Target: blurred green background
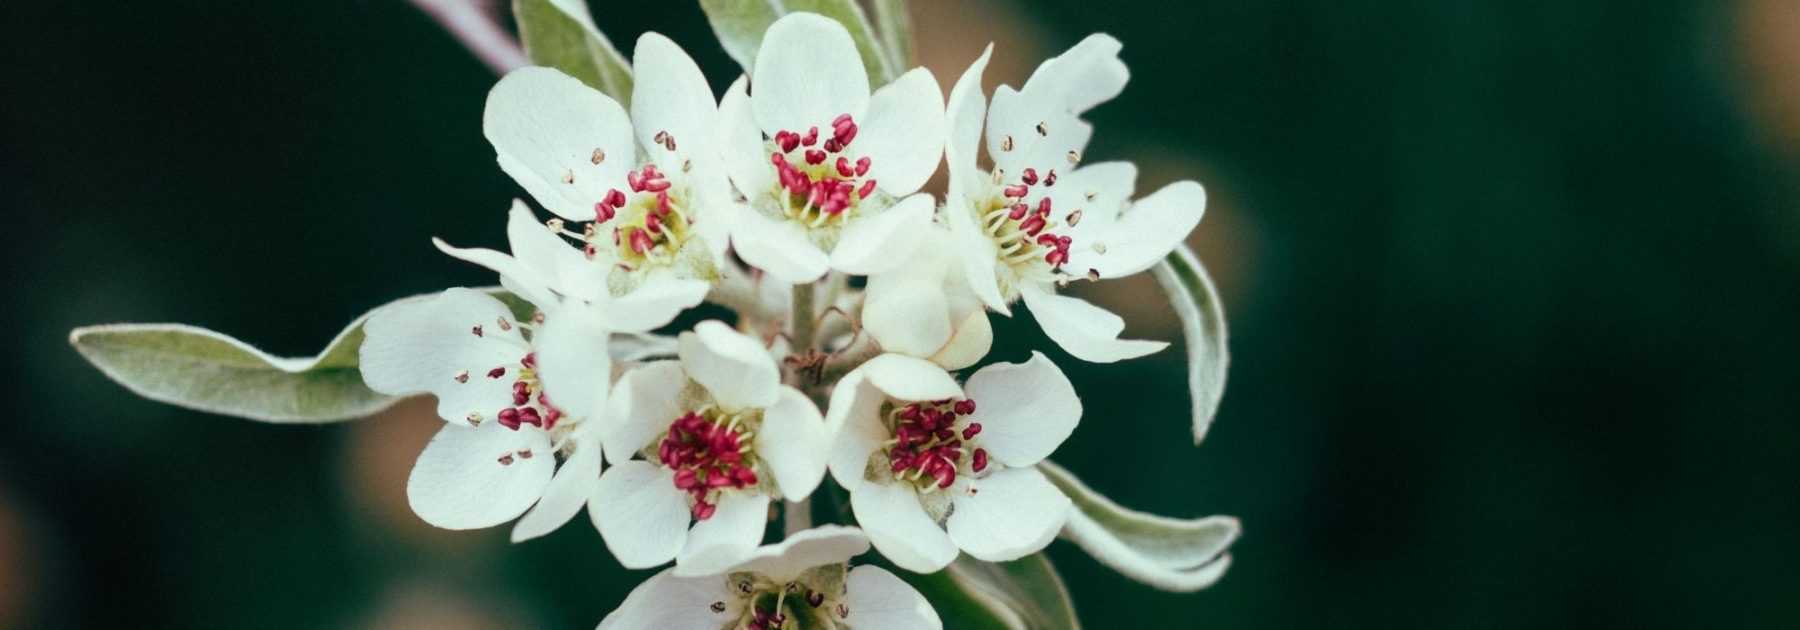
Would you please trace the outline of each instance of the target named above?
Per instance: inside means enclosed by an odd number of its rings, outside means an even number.
[[[1161,594],[1109,572],[1064,542],[1050,548],[1090,628],[1795,627],[1800,624],[1800,469],[1795,412],[1800,396],[1800,2],[1432,1],[1057,2],[915,4],[923,60],[949,83],[990,39],[999,43],[988,81],[1018,84],[1037,61],[1098,30],[1119,36],[1134,78],[1121,98],[1096,110],[1092,159],[1130,159],[1142,165],[1141,192],[1184,177],[1206,183],[1213,203],[1193,242],[1224,290],[1235,358],[1222,413],[1203,447],[1189,446],[1180,349],[1128,364],[1086,365],[1054,352],[1087,401],[1084,422],[1056,458],[1126,505],[1174,515],[1238,514],[1248,529],[1225,581],[1198,595]],[[498,245],[512,185],[479,131],[483,99],[495,77],[407,2],[186,2],[147,3],[9,2],[0,7],[0,48],[5,49],[0,181],[5,233],[8,420],[0,421],[0,627],[591,627],[648,573],[622,571],[580,520],[543,540],[509,546],[505,531],[435,532],[408,512],[404,476],[437,421],[416,403],[367,422],[281,428],[198,414],[134,398],[83,363],[65,342],[72,326],[117,321],[182,321],[221,330],[284,354],[309,354],[361,311],[402,295],[492,282],[487,273],[435,253],[427,238]],[[720,89],[737,73],[691,3],[595,3],[598,22],[627,52],[638,32],[657,29],[684,43]],[[1174,340],[1174,324],[1148,279],[1086,293],[1126,313],[1134,334]],[[1018,360],[1045,342],[1028,321],[1000,322],[995,360]]]

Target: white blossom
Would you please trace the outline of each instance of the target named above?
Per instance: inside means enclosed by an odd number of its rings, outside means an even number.
[[[927,233],[904,266],[869,276],[861,316],[862,329],[872,336],[883,351],[927,359],[951,370],[969,367],[985,356],[991,347],[993,334],[985,307],[969,287],[960,269],[950,234],[943,227],[933,224],[923,228]]]

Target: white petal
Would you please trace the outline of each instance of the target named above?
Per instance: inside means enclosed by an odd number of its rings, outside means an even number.
[[[850,615],[844,620],[858,628],[937,630],[942,629],[942,622],[930,603],[913,587],[886,570],[874,565],[863,565],[852,569],[847,578],[847,605]]]
[[[497,151],[500,166],[548,210],[568,220],[593,220],[593,204],[622,182],[625,172],[633,166],[635,151],[631,126],[624,109],[613,100],[557,70],[529,66],[509,73],[490,91],[484,115],[484,133]],[[598,149],[605,157],[598,165],[592,161]]]
[[[905,198],[875,216],[852,217],[830,255],[830,268],[854,275],[867,275],[895,269],[913,255],[923,237],[929,233],[934,202],[930,194],[920,193]]]
[[[733,601],[739,596],[730,591],[725,576],[679,577],[671,570],[665,570],[634,588],[617,609],[607,615],[598,626],[598,630],[651,630],[701,628],[724,628],[741,610],[730,608],[715,612],[712,603]]]
[[[1073,356],[1089,362],[1106,363],[1148,355],[1167,347],[1167,342],[1117,339],[1124,327],[1124,321],[1115,314],[1077,298],[1053,294],[1035,287],[1024,287],[1021,292],[1024,300],[1045,333]]]
[[[986,110],[986,99],[981,87],[981,79],[993,51],[991,42],[982,53],[960,77],[950,91],[947,106],[948,130],[945,142],[946,164],[953,182],[977,175],[977,153]],[[952,191],[953,195],[963,191]]]
[[[521,201],[515,200],[508,213],[507,232],[510,250],[528,272],[542,279],[542,283],[553,290],[564,291],[564,271],[587,262],[579,249],[552,231]],[[538,304],[541,309],[549,309],[555,304]]]
[[[1137,170],[1133,163],[1121,161],[1089,163],[1060,175],[1058,185],[1050,190],[1053,207],[1059,209],[1058,215],[1066,218],[1068,212],[1079,209],[1083,215],[1075,226],[1062,228],[1062,234],[1071,236],[1075,244],[1073,253],[1082,253],[1089,244],[1116,222],[1119,212],[1134,193]],[[1085,273],[1086,267],[1071,267]]]
[[[749,552],[735,564],[720,564],[707,566],[691,561],[678,567],[675,572],[696,575],[747,572],[759,574],[778,583],[793,581],[808,569],[820,566],[847,562],[851,558],[866,552],[871,547],[866,536],[859,528],[837,525],[825,525],[795,533],[779,543],[759,547]]]
[[[1086,246],[1073,246],[1069,265],[1075,269],[1093,269],[1106,278],[1126,276],[1146,270],[1165,257],[1192,232],[1202,218],[1206,201],[1204,189],[1196,182],[1180,180],[1133,204],[1102,232],[1091,237],[1092,241]],[[1104,244],[1105,254],[1100,253],[1093,247],[1094,243]]]
[[[696,325],[692,331],[680,333],[679,352],[682,367],[690,378],[703,386],[725,410],[736,411],[767,407],[775,403],[780,383],[779,367],[770,352],[759,340],[736,331],[721,321],[707,320]]]
[[[702,302],[711,287],[710,283],[693,279],[664,278],[645,282],[629,293],[613,299],[604,306],[606,324],[613,330],[635,332],[643,332],[666,325],[683,311]]]
[[[888,272],[871,276],[868,283],[861,323],[885,351],[920,357],[928,357],[944,347],[952,334],[949,310],[942,278],[905,266]]]
[[[1063,525],[1072,506],[1070,501],[1035,468],[1016,468],[998,471],[971,482],[965,493],[956,495],[952,512],[946,524],[949,535],[960,549],[979,559],[992,562],[1010,561],[1041,550],[1054,538]]]
[[[933,521],[920,504],[916,492],[909,487],[899,484],[866,483],[851,494],[852,511],[875,547],[897,566],[918,573],[930,573],[941,569],[955,559],[958,550],[947,533]]]
[[[821,481],[826,471],[831,439],[823,418],[814,403],[801,392],[791,387],[780,386],[778,400],[764,410],[762,426],[754,439],[757,453],[768,467],[783,497],[796,502],[808,497]]]
[[[941,162],[946,124],[943,93],[932,73],[924,67],[916,67],[872,94],[866,120],[859,120],[859,133],[851,144],[851,150],[871,158],[871,167],[867,177],[874,178],[881,190],[896,196],[907,195],[920,189]]]
[[[360,348],[360,367],[365,384],[379,393],[400,396],[429,392],[438,398],[437,411],[442,419],[461,424],[473,413],[488,418],[504,407],[511,407],[511,390],[519,365],[528,350],[509,309],[496,299],[479,291],[457,288],[430,297],[393,304],[375,311],[364,325],[365,340]],[[489,370],[504,367],[506,372],[499,378],[488,378]],[[511,329],[503,329],[498,322],[505,321]],[[475,327],[481,328],[482,335],[474,334]]]
[[[1036,166],[1040,170],[1061,165],[1066,151],[1083,149],[1091,135],[1091,126],[1078,118],[1083,112],[1118,95],[1130,75],[1117,55],[1121,47],[1117,40],[1105,34],[1094,34],[1059,56],[1044,61],[1018,92],[1006,87],[996,90],[990,108],[988,126],[990,155],[998,166],[1010,173],[1016,173],[1026,166]],[[1014,138],[1014,150],[1009,152],[999,150],[1006,135]],[[1044,123],[1044,133],[1039,132],[1039,123]]]
[[[607,345],[611,333],[601,320],[601,315],[586,306],[570,305],[547,315],[533,340],[537,364],[537,371],[547,397],[553,405],[576,418],[591,418],[604,408],[611,374],[611,361]]]
[[[552,477],[556,462],[544,431],[529,427],[514,431],[490,420],[479,427],[452,424],[442,427],[421,453],[408,479],[407,494],[410,507],[426,522],[444,529],[476,529],[497,525],[517,517],[537,501]]]
[[[576,448],[556,472],[550,483],[546,486],[538,503],[517,522],[511,533],[511,540],[516,543],[545,535],[557,529],[576,515],[592,496],[601,471],[601,448],[598,442],[578,443]]]
[[[1030,360],[1021,364],[1000,363],[987,366],[976,372],[965,384],[966,396],[978,405],[971,419],[984,425],[979,440],[982,447],[1007,466],[1022,467],[1034,465],[1055,450],[1074,430],[1082,414],[1082,405],[1071,383],[1058,367],[1041,353],[1034,351]]]
[[[833,477],[839,485],[853,492],[865,483],[864,476],[870,454],[891,436],[880,422],[879,409],[887,397],[865,378],[865,373],[859,369],[846,374],[836,385],[831,395],[826,423],[828,433],[832,436],[831,457],[828,465]]]
[[[969,201],[959,195],[951,197],[947,204],[945,213],[948,219],[955,249],[965,281],[972,291],[987,307],[1005,315],[1010,315],[1006,298],[1001,294],[996,273],[998,250],[993,240],[977,225],[974,210]]]
[[[679,567],[693,559],[703,564],[711,564],[722,558],[729,558],[733,562],[747,556],[762,540],[768,517],[769,496],[763,494],[746,492],[725,492],[719,498],[716,511],[710,518],[696,522],[688,534],[688,539],[676,559],[679,573],[688,571]]]
[[[804,134],[810,126],[825,126],[837,116],[846,113],[857,119],[863,118],[869,103],[870,88],[867,74],[850,35],[839,23],[816,14],[796,12],[784,16],[767,29],[758,52],[752,77],[752,106],[761,129],[770,136],[783,129]]]
[[[747,90],[749,78],[741,76],[728,89],[720,104],[718,137],[720,142],[719,151],[730,178],[737,188],[749,199],[771,191],[775,178],[762,132],[756,124]]]
[[[788,220],[772,220],[754,212],[740,213],[739,222],[732,230],[731,241],[737,252],[746,262],[765,271],[773,278],[789,284],[797,284],[816,280],[830,270],[830,258],[808,238],[800,225]]]
[[[615,385],[609,401],[602,438],[608,460],[616,462],[625,461],[666,432],[673,421],[685,413],[680,403],[681,392],[689,380],[677,361],[659,361],[642,365],[625,373]]]
[[[959,397],[963,393],[948,373],[941,367],[923,359],[890,353],[881,355],[865,363],[858,368],[873,385],[891,397],[906,401],[936,400]]]
[[[1063,53],[1042,63],[1028,80],[1021,91],[1031,95],[1060,100],[1074,113],[1080,114],[1097,105],[1110,100],[1120,94],[1129,78],[1128,69],[1117,55],[1123,46],[1113,37],[1102,32],[1090,35]]]
[[[694,61],[676,44],[661,34],[649,32],[639,37],[633,56],[634,82],[631,103],[631,118],[638,142],[665,172],[680,173],[683,161],[694,155],[708,161],[715,154],[712,142],[717,109],[710,86]],[[666,132],[676,146],[676,151],[668,151],[655,138]]]
[[[971,311],[956,328],[951,340],[936,353],[927,358],[948,370],[959,370],[973,365],[986,355],[991,348],[993,336],[991,324],[985,310],[977,308]]]
[[[673,486],[673,472],[641,460],[632,460],[614,464],[602,474],[590,502],[589,514],[608,548],[626,568],[651,568],[672,559],[684,545],[688,536],[689,511],[686,494]]]

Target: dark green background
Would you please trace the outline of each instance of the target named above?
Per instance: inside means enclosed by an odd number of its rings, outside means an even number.
[[[1099,29],[1119,36],[1134,77],[1123,97],[1091,115],[1101,131],[1088,155],[1145,162],[1146,178],[1199,177],[1213,194],[1199,254],[1219,271],[1234,334],[1231,384],[1213,434],[1199,450],[1188,445],[1179,351],[1110,367],[1085,365],[1056,353],[1084,396],[1087,417],[1057,458],[1125,504],[1177,515],[1238,514],[1247,527],[1226,580],[1198,595],[1162,594],[1110,573],[1064,542],[1050,548],[1089,627],[1794,627],[1800,620],[1796,429],[1800,222],[1795,163],[1745,103],[1759,78],[1743,71],[1742,14],[1727,2],[1082,2],[1030,3],[1034,41],[1052,53]],[[364,496],[397,497],[402,475],[359,490],[359,454],[372,448],[404,470],[425,434],[396,439],[367,426],[274,427],[191,413],[134,398],[82,363],[64,341],[71,326],[112,321],[184,321],[231,333],[283,354],[309,353],[355,315],[390,298],[491,279],[430,249],[427,237],[496,245],[513,185],[495,166],[478,121],[493,76],[405,2],[79,3],[11,1],[0,7],[0,49],[5,49],[0,184],[5,240],[8,415],[0,430],[0,590],[0,627],[398,627],[409,606],[471,621],[589,628],[646,574],[621,571],[585,522],[529,544],[508,546],[504,530],[438,534]],[[598,21],[625,48],[646,28],[667,33],[692,51],[719,87],[735,74],[694,5],[600,2]],[[1001,323],[995,358],[1016,361],[1043,342],[1029,322]]]

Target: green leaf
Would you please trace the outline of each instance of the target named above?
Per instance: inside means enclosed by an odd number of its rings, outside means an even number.
[[[782,16],[794,12],[812,12],[839,22],[850,32],[874,87],[885,85],[897,77],[903,68],[901,51],[889,47],[871,24],[867,16],[855,0],[700,0],[701,5],[727,54],[748,72],[753,69],[756,53],[766,29]],[[907,33],[909,21],[891,27],[898,33]],[[899,0],[889,0],[888,4],[899,4]],[[902,9],[900,20],[906,20]]]
[[[1230,556],[1225,552],[1241,534],[1241,524],[1235,517],[1217,516],[1194,519],[1177,519],[1135,511],[1121,506],[1087,486],[1065,469],[1045,459],[1037,465],[1039,470],[1071,499],[1075,507],[1060,536],[1085,550],[1101,563],[1133,579],[1164,590],[1186,592],[1201,590],[1217,582],[1230,565]]]
[[[1080,628],[1069,594],[1060,577],[1046,557],[1041,552],[1012,562],[987,563],[963,555],[942,571],[930,574],[899,573],[925,595],[949,628],[985,630],[1076,630]]]
[[[1152,275],[1164,290],[1181,321],[1188,358],[1188,378],[1192,402],[1193,437],[1196,446],[1204,439],[1223,396],[1229,359],[1227,343],[1228,333],[1221,302],[1214,284],[1191,249],[1184,244],[1178,246],[1171,254],[1152,268]]]
[[[596,27],[584,0],[514,0],[513,9],[525,52],[532,63],[557,69],[604,93],[629,109],[633,82],[631,67],[615,47]]]
[[[871,0],[876,30],[893,63],[898,68],[905,68],[915,65],[914,46],[912,35],[912,20],[905,0]]]
[[[315,357],[284,358],[271,355],[227,335],[183,324],[117,324],[78,328],[71,332],[70,342],[79,353],[109,378],[144,398],[191,409],[272,423],[291,424],[327,423],[369,416],[393,404],[398,399],[371,391],[364,384],[357,365],[367,313],[350,323]],[[485,289],[523,318],[529,317],[534,308],[527,302],[497,288]],[[394,303],[427,297],[415,296]]]

